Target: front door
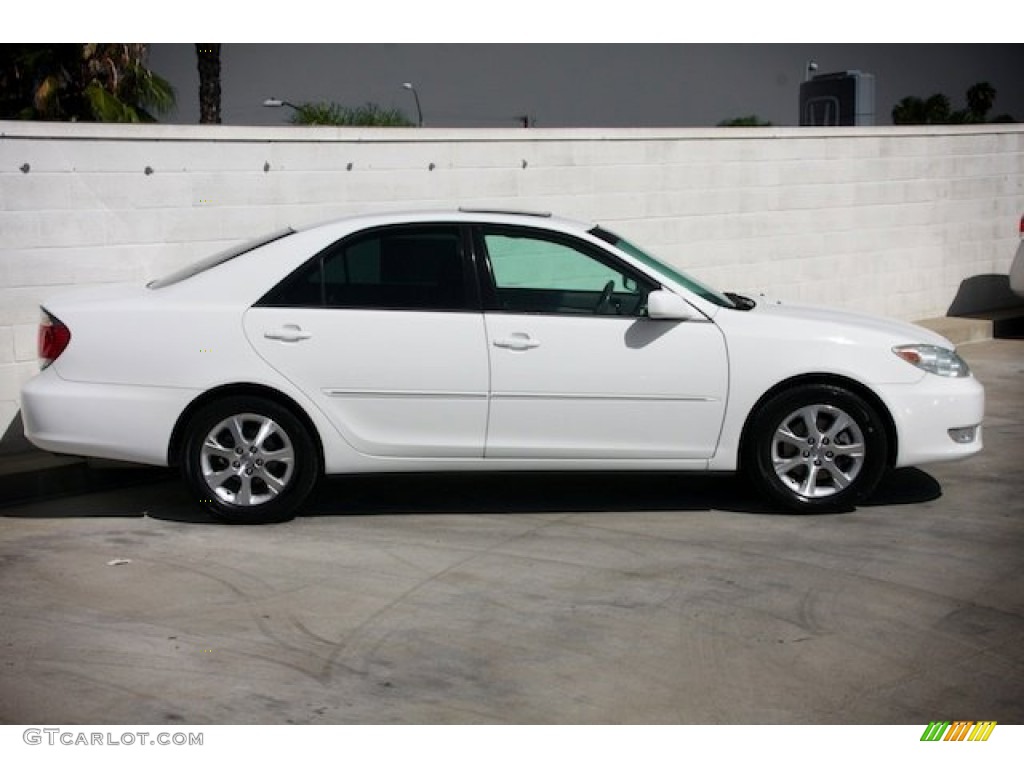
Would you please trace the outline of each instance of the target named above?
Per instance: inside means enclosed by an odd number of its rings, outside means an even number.
[[[711,321],[655,321],[646,317],[646,295],[659,285],[590,243],[536,230],[485,226],[478,231],[477,245],[488,261],[486,329],[491,371],[490,410],[485,455],[489,458],[602,459],[708,459],[715,451],[723,418],[727,385],[727,362],[723,335]]]

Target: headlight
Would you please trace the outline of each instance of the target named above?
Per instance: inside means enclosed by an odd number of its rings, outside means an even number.
[[[919,345],[906,345],[894,347],[892,351],[898,356],[907,362],[923,370],[940,376],[951,377],[966,377],[970,375],[970,371],[966,362],[954,351],[939,346],[918,344]]]

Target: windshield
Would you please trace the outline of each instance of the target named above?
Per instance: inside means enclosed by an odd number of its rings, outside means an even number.
[[[293,229],[287,228],[235,246],[206,257],[179,269],[161,278],[148,282],[147,287],[151,289],[159,289],[179,282],[192,277],[227,261],[294,233]]]
[[[735,303],[722,293],[702,283],[683,272],[659,260],[628,241],[600,227],[590,230],[591,234],[625,252],[662,275],[682,285],[695,294],[708,301],[719,306],[730,308],[736,308]]]

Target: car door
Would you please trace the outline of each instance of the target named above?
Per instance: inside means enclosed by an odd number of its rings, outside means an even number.
[[[480,226],[474,242],[486,261],[482,284],[491,372],[490,411],[485,455],[489,458],[596,459],[708,459],[715,451],[724,412],[728,370],[723,335],[711,321],[665,321],[646,318],[646,295],[661,286],[604,250],[579,239],[531,228]]]
[[[460,227],[453,225],[410,225],[381,228],[347,238],[324,251],[290,276],[245,314],[245,333],[259,354],[320,407],[344,438],[359,452],[374,456],[433,457],[482,457],[487,416],[488,356],[476,285]]]

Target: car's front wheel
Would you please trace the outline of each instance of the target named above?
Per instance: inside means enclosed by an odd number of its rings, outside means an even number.
[[[831,385],[808,384],[777,394],[760,407],[751,424],[743,463],[752,481],[765,495],[789,509],[806,512],[848,510],[872,492],[886,471],[888,446],[885,428],[877,412],[862,397],[844,388]]]
[[[257,397],[232,397],[209,404],[196,413],[189,423],[183,448],[182,465],[184,479],[203,507],[219,519],[236,523],[257,523],[278,522],[291,519],[312,490],[319,476],[319,462],[314,444],[305,427],[289,410],[269,400]]]

